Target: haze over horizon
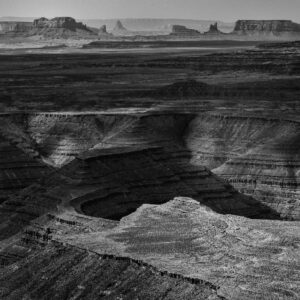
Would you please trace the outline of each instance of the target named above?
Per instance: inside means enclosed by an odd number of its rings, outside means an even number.
[[[209,20],[217,20],[231,22],[237,19],[290,19],[294,21],[299,21],[300,0],[289,0],[288,3],[281,0],[214,0],[128,0],[55,0],[48,1],[42,0],[0,0],[0,6],[1,16],[5,17],[9,16],[18,17],[40,17],[44,16],[49,18],[59,16],[70,16],[79,19],[144,18],[175,18],[186,19]]]

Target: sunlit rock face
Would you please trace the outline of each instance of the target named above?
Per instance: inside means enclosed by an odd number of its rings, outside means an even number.
[[[122,288],[126,289],[133,284],[130,279],[123,280],[127,275],[134,279],[135,285],[145,283],[143,275],[145,271],[154,281],[150,286],[159,292],[162,288],[161,283],[169,284],[172,296],[173,286],[168,278],[175,278],[182,290],[179,294],[188,292],[182,287],[182,282],[197,284],[188,287],[196,296],[187,299],[202,299],[199,294],[205,285],[208,299],[267,299],[271,294],[273,299],[298,299],[299,289],[299,239],[299,222],[288,222],[264,220],[254,220],[231,215],[221,215],[192,199],[180,197],[161,205],[143,205],[135,212],[117,222],[79,215],[70,210],[54,214],[48,214],[32,223],[19,238],[18,247],[9,247],[1,251],[1,256],[5,262],[6,267],[0,273],[0,281],[7,289],[2,290],[3,295],[13,295],[13,290],[18,296],[22,290],[26,293],[36,293],[39,289],[25,289],[25,269],[27,274],[26,281],[35,283],[35,287],[46,287],[50,297],[56,288],[57,280],[41,280],[40,275],[47,271],[48,279],[57,276],[61,279],[60,291],[67,291],[70,283],[85,287],[87,279],[95,289],[105,289],[107,282],[116,282],[115,277],[105,272],[98,273],[98,268],[104,268],[111,272],[112,268],[118,272]],[[109,290],[113,295],[119,291],[120,286],[112,283]],[[78,290],[78,295],[83,295],[85,288]],[[98,263],[94,260],[95,255],[99,255]],[[92,266],[94,272],[86,273]],[[37,253],[29,249],[41,249]],[[14,284],[20,278],[18,287]],[[89,274],[98,274],[91,278]],[[136,272],[142,275],[136,277]],[[57,270],[68,270],[63,272]],[[190,281],[184,279],[189,277]]]
[[[190,123],[186,138],[188,148],[193,151],[193,163],[208,166],[213,172],[226,180],[244,194],[250,195],[277,211],[285,218],[300,219],[300,190],[299,186],[300,180],[300,162],[299,149],[300,145],[299,126],[298,122],[254,117],[202,116],[195,119]]]

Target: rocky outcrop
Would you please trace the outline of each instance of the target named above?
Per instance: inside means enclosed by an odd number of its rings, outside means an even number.
[[[36,28],[43,29],[47,28],[62,29],[67,29],[72,31],[76,31],[78,29],[82,30],[89,31],[89,30],[86,25],[80,22],[76,22],[76,20],[70,17],[57,17],[49,20],[49,19],[43,17],[43,18],[38,19],[34,20],[33,25]]]
[[[203,34],[207,35],[216,35],[225,34],[221,32],[218,28],[218,24],[217,22],[215,23],[210,25],[210,27],[208,31]]]
[[[180,25],[173,25],[172,28],[171,35],[182,36],[198,36],[202,34],[198,31],[194,29],[190,29],[184,26]]]
[[[274,35],[285,33],[300,33],[300,24],[295,23],[289,20],[238,20],[236,23],[233,33],[238,34],[246,35],[261,34],[276,34]]]
[[[144,278],[152,278],[150,288],[160,293],[162,284],[171,278],[176,279],[179,287],[178,295],[173,295],[173,284],[168,281],[170,299],[178,298],[188,291],[196,292],[196,286],[200,289],[206,286],[206,292],[215,292],[211,299],[255,299],[282,299],[297,300],[299,292],[299,252],[297,248],[299,241],[299,223],[263,220],[255,220],[229,215],[219,215],[193,199],[179,197],[162,205],[144,205],[132,214],[113,224],[103,219],[98,219],[66,212],[54,216],[48,215],[34,222],[23,234],[23,246],[20,242],[18,247],[11,247],[1,252],[8,265],[0,274],[0,284],[7,287],[5,295],[19,295],[24,279],[24,273],[30,276],[27,282],[42,289],[23,288],[25,293],[37,293],[37,291],[46,289],[51,297],[52,290],[66,291],[69,284],[82,286],[77,293],[82,296],[84,291],[107,290],[106,282],[115,282],[115,272],[111,272],[111,266],[118,272],[119,284],[110,285],[109,291],[113,295],[122,289],[126,291],[132,277],[137,289],[131,289],[132,293],[139,293],[140,289],[148,291],[144,284]],[[44,244],[40,252],[26,251],[27,247],[35,249],[36,245]],[[41,280],[40,274],[45,274],[46,269],[48,278],[56,275],[55,280]],[[187,294],[188,299],[199,299],[197,294]],[[86,283],[86,279],[92,288],[85,289]],[[102,269],[102,274],[97,273],[98,267]],[[189,286],[181,287],[182,281]],[[72,295],[74,289],[67,289]],[[93,257],[98,256],[98,263]],[[58,290],[57,282],[61,283]],[[136,277],[137,272],[142,275]],[[95,275],[91,279],[89,274]],[[85,257],[88,251],[89,258]],[[134,294],[129,294],[128,299]],[[11,257],[5,253],[11,253]]]

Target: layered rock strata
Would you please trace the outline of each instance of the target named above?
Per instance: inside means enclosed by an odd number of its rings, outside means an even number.
[[[284,217],[299,220],[300,212],[299,176],[300,172],[299,139],[300,128],[298,122],[264,118],[229,116],[216,116],[212,115],[195,118],[189,125],[186,138],[187,146],[192,152],[193,161],[198,165],[205,165],[218,175],[225,179],[242,193],[252,196],[277,211]]]
[[[229,185],[219,179],[204,167],[194,167],[189,163],[190,157],[188,152],[181,147],[165,148],[148,148],[115,148],[90,151],[76,159],[59,170],[50,174],[41,181],[39,185],[34,185],[24,190],[17,195],[2,203],[0,207],[1,224],[0,231],[0,240],[5,239],[18,232],[30,221],[48,212],[66,209],[88,215],[110,219],[117,220],[129,214],[145,203],[161,204],[178,195],[193,197],[202,203],[221,213],[229,213],[256,218],[279,218],[275,212],[251,198],[238,193]]]
[[[298,153],[299,145],[299,125],[297,121],[254,117],[251,113],[247,116],[238,116],[165,112],[167,113],[119,114],[34,114],[3,117],[2,131],[11,142],[15,141],[18,148],[29,155],[33,159],[40,159],[49,164],[56,167],[61,167],[71,162],[79,154],[89,150],[96,161],[106,155],[101,154],[97,159],[98,151],[102,149],[124,148],[133,149],[138,146],[145,149],[153,147],[164,147],[168,153],[181,153],[176,163],[181,162],[183,157],[188,171],[190,161],[199,168],[205,166],[230,183],[242,193],[255,198],[259,202],[277,212],[284,218],[299,219],[299,157]],[[79,156],[75,163],[68,166],[76,173],[76,168],[86,164],[84,156]],[[122,157],[131,156],[128,152]],[[148,160],[148,155],[142,158]],[[169,197],[177,196],[172,193]],[[189,84],[186,91],[190,91]]]
[[[18,266],[18,271],[8,266],[0,274],[0,279],[7,288],[1,292],[7,295],[17,295],[22,291],[26,293],[33,293],[32,289],[28,289],[28,284],[33,281],[36,286],[46,287],[50,294],[57,281],[42,280],[37,276],[40,272],[48,270],[50,278],[56,274],[61,278],[60,290],[66,291],[70,280],[75,284],[79,282],[85,287],[84,277],[99,287],[95,290],[103,289],[107,281],[115,282],[115,279],[105,273],[97,274],[98,264],[94,259],[94,254],[100,254],[101,261],[111,273],[111,265],[118,270],[121,263],[124,271],[120,271],[121,285],[114,285],[109,290],[113,295],[130,284],[123,276],[131,274],[128,269],[136,266],[134,274],[140,270],[138,266],[143,266],[143,271],[157,270],[158,282],[149,274],[154,281],[152,288],[161,289],[161,282],[166,282],[166,276],[177,278],[180,288],[182,281],[195,284],[201,289],[203,284],[207,287],[206,292],[215,292],[210,297],[219,297],[223,299],[298,299],[300,274],[299,269],[299,222],[252,220],[231,215],[219,215],[194,200],[186,198],[177,198],[162,205],[143,205],[134,213],[113,224],[106,220],[87,217],[66,212],[62,214],[45,216],[30,226],[21,237],[22,243],[10,250],[15,256],[5,260],[8,265],[15,261],[14,265]],[[97,278],[102,284],[92,281],[87,273],[82,273],[82,269],[89,270],[89,266],[93,263]],[[22,260],[28,246],[33,249],[40,246],[45,247],[42,256],[33,252]],[[23,284],[25,270],[31,267],[29,262],[33,263],[32,268],[37,272],[31,272],[27,284]],[[143,276],[132,275],[136,284],[144,283]],[[85,251],[90,251],[89,259],[85,258]],[[6,249],[0,253],[4,255],[10,249]],[[66,269],[70,271],[62,273],[58,270]],[[21,284],[14,284],[19,277]],[[51,264],[51,260],[62,266]],[[196,287],[189,286],[194,293]],[[172,284],[169,292],[174,293]],[[86,289],[82,288],[82,292],[77,291],[81,295]],[[69,278],[70,273],[77,274]],[[57,257],[57,251],[62,252]],[[59,262],[54,258],[59,257]]]

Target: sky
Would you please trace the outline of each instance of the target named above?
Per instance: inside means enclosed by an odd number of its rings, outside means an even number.
[[[232,22],[238,19],[289,19],[300,22],[300,0],[0,0],[0,16],[35,17],[42,17],[71,16],[78,19],[98,19],[121,18],[175,18],[205,20],[216,20]]]

